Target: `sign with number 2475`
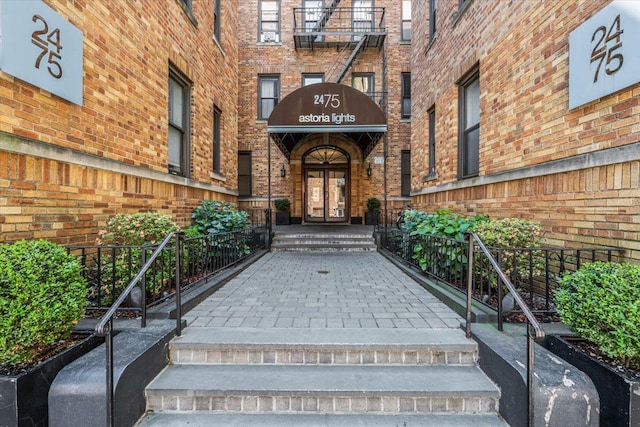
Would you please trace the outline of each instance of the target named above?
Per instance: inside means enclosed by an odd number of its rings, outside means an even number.
[[[83,62],[83,33],[42,1],[0,1],[0,70],[82,106]]]
[[[640,43],[640,0],[615,0],[571,32],[569,42],[569,109],[575,108],[640,82]]]

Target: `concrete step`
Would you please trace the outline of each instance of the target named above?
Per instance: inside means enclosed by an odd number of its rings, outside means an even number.
[[[147,415],[136,427],[209,427],[214,426],[239,427],[382,427],[508,427],[507,423],[496,415],[492,414],[412,414],[387,415],[373,414],[349,415],[309,414],[226,414],[204,413],[181,414],[171,413],[154,413]]]
[[[327,252],[338,252],[342,251],[357,252],[367,251],[372,252],[376,251],[378,247],[373,243],[348,244],[322,243],[317,242],[313,243],[302,243],[298,244],[280,243],[272,243],[271,248],[272,252],[281,251],[304,251]]]
[[[476,366],[390,366],[370,365],[366,366],[308,365],[169,365],[147,388],[147,410],[155,412],[191,412],[272,413],[334,413],[338,414],[375,412],[395,414],[402,413],[496,413],[500,394],[496,386]]]
[[[343,231],[341,232],[316,233],[310,232],[302,233],[276,233],[271,247],[273,251],[308,251],[323,252],[346,251],[377,251],[374,239],[371,233],[369,233]]]
[[[190,364],[278,364],[367,365],[371,364],[402,365],[475,365],[477,361],[477,342],[466,339],[462,330],[456,329],[313,329],[293,328],[271,329],[247,328],[186,328],[182,335],[171,342],[170,352],[173,363]]]

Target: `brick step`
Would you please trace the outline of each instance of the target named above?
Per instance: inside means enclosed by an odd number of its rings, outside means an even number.
[[[170,350],[172,363],[191,364],[279,364],[365,365],[374,364],[397,365],[475,365],[477,360],[477,345],[475,341],[466,339],[463,332],[457,329],[345,329],[312,329],[304,328],[270,329],[248,328],[186,328],[182,335],[172,341]]]
[[[464,426],[487,427],[508,427],[507,423],[494,414],[405,414],[393,415],[371,414],[347,415],[312,414],[232,414],[198,413],[185,414],[171,413],[150,413],[136,427],[207,427],[214,426],[237,427],[378,427],[460,427]]]
[[[343,232],[317,233],[276,233],[271,246],[272,251],[308,251],[323,252],[346,251],[376,251],[377,249],[373,236],[370,232],[366,233],[350,232]]]
[[[438,413],[497,413],[500,392],[476,366],[387,366],[371,365],[367,366],[305,365],[170,365],[147,386],[147,410],[152,411],[258,413],[324,413],[347,414],[375,412],[395,414]]]
[[[373,244],[375,240],[371,237],[362,237],[340,238],[325,238],[316,237],[310,238],[306,237],[294,238],[288,236],[284,237],[274,237],[272,244],[331,244],[335,245],[364,244]]]

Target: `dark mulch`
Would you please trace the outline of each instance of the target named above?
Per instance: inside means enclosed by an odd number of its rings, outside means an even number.
[[[606,365],[619,374],[631,381],[640,381],[640,362],[632,365],[628,368],[603,353],[597,345],[585,340],[571,340],[570,342],[586,354]]]
[[[72,334],[69,338],[58,341],[47,347],[41,349],[37,356],[29,363],[13,365],[0,364],[0,375],[7,376],[15,376],[26,372],[52,357],[75,345],[81,341],[87,338],[87,334]]]

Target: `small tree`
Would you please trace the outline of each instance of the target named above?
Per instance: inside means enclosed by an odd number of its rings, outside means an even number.
[[[277,211],[283,212],[290,211],[290,202],[288,198],[280,198],[274,200],[274,205]]]
[[[377,198],[376,197],[372,197],[368,199],[366,203],[367,209],[370,212],[380,209],[381,205],[381,201]]]

